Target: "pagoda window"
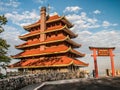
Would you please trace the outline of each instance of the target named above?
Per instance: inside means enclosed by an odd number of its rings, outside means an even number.
[[[70,53],[66,54],[70,57]]]
[[[33,29],[34,31],[36,27],[33,27]]]
[[[25,50],[26,52],[28,50],[28,46]]]
[[[58,36],[58,32],[55,32],[55,36]]]
[[[62,36],[62,33],[59,33],[58,36]]]
[[[35,31],[35,27],[33,27],[32,31]]]
[[[48,23],[47,27],[49,28],[50,26]]]
[[[38,27],[36,25],[35,30],[38,30]]]
[[[60,22],[59,20],[59,25],[62,26],[61,20]]]
[[[37,49],[37,47],[33,47],[33,49]]]
[[[65,44],[69,47],[71,45],[67,43]]]
[[[34,37],[31,37],[31,41],[35,40],[34,39]]]
[[[60,22],[56,22],[56,25],[60,25]]]
[[[66,36],[68,35],[64,32],[63,35]]]
[[[41,27],[42,26],[38,26],[39,31]]]
[[[48,36],[51,37],[51,33],[49,33]]]
[[[38,41],[40,37],[40,36],[38,34],[36,37]]]
[[[30,50],[29,49],[29,48],[30,47],[26,48],[26,51]]]
[[[49,36],[49,32],[47,35],[47,39]]]
[[[36,41],[36,38],[34,38],[33,41]]]
[[[65,25],[62,21],[61,24],[63,27]]]
[[[74,56],[74,54],[71,54],[72,59]]]
[[[32,37],[34,38],[33,41],[36,41],[37,40],[37,36]]]
[[[39,27],[37,25],[37,30],[39,30]]]
[[[40,26],[38,26],[39,31],[40,30]]]
[[[33,28],[31,28],[31,33],[33,30]]]
[[[39,30],[39,28],[40,27],[36,26],[36,30]]]
[[[71,57],[73,57],[73,54],[71,54]]]
[[[53,36],[53,34],[51,32],[50,35],[51,39]]]
[[[34,27],[32,31],[33,32],[37,29]]]
[[[31,37],[28,37],[28,41],[27,39],[28,42],[31,41]]]
[[[55,23],[52,23],[52,26],[55,26]]]
[[[48,23],[47,28],[50,28],[51,26],[51,24],[49,24]]]
[[[50,45],[48,43],[46,46],[46,49],[50,47]]]
[[[34,30],[38,30],[38,29],[37,25]]]
[[[48,35],[46,35],[46,39],[48,39]]]
[[[65,41],[65,45],[68,46],[68,45]]]
[[[32,30],[32,28],[30,28],[30,33]]]
[[[31,39],[29,39],[28,42],[29,43],[33,40]]]
[[[57,43],[56,42],[56,46],[59,46],[61,44]]]
[[[32,28],[31,31],[32,33],[34,30],[34,28]]]
[[[57,31],[58,34],[62,32],[61,31]]]
[[[55,33],[56,32],[52,33],[51,38],[55,37]]]

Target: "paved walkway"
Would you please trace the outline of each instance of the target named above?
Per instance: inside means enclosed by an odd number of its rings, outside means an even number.
[[[30,85],[29,85],[19,90],[120,90],[120,77],[116,77],[112,78],[113,77],[109,77],[107,78],[102,78],[94,79],[96,78],[91,78],[85,79],[87,78],[75,79],[66,80],[52,81],[46,82]]]
[[[53,81],[46,82],[35,84],[30,85],[26,86],[21,89],[18,90],[33,90],[38,87],[38,88],[43,86],[46,85],[53,84],[51,85],[55,84],[53,85],[57,84],[61,84],[68,83],[77,82],[81,80],[82,79],[71,79],[67,80],[63,80]]]
[[[34,84],[26,86],[21,89],[18,90],[33,90],[37,87],[41,85],[41,83],[37,83],[39,84]]]
[[[54,81],[45,82],[40,85],[33,90],[40,90],[38,89],[48,85],[56,85],[60,84],[58,85],[63,84],[70,83],[79,82],[81,79],[70,79],[66,80],[62,80]],[[82,77],[82,82],[83,80],[87,80],[85,78],[83,79]],[[49,90],[49,89],[48,88],[48,90]]]
[[[104,78],[92,79],[82,79],[79,81],[72,82],[68,83],[65,83],[59,84],[60,83],[56,84],[58,83],[54,84],[48,84],[43,86],[39,89],[35,89],[38,90],[120,90],[120,77],[110,78],[112,77],[108,78]]]

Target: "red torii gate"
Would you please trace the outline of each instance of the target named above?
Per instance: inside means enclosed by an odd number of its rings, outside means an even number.
[[[90,56],[93,56],[94,60],[94,65],[95,73],[95,77],[98,78],[98,71],[97,60],[97,56],[110,56],[111,61],[111,65],[112,75],[114,78],[115,74],[114,61],[113,57],[114,55],[112,51],[116,48],[114,47],[89,47],[90,50],[93,50],[93,55]]]

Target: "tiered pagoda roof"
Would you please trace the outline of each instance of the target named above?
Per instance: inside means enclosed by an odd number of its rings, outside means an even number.
[[[66,16],[59,17],[61,16],[55,15],[47,18],[49,19],[45,22],[47,23],[56,22],[57,21],[61,21],[65,23],[69,28],[73,26],[65,17]],[[24,29],[29,31],[29,29],[33,27],[38,26],[41,24],[41,20],[38,21],[30,25],[25,26],[23,27]]]
[[[12,56],[12,58],[19,58],[17,59],[26,57],[39,56],[43,56],[47,55],[60,54],[70,52],[70,53],[75,54],[76,57],[82,57],[86,55],[84,54],[83,54],[75,50],[74,51],[71,47],[67,47],[62,45],[57,47],[52,47],[47,49],[43,51],[37,50],[33,50],[19,53],[19,54]]]
[[[75,57],[84,57],[86,55],[74,50],[73,49],[73,48],[77,48],[81,46],[81,44],[79,44],[70,39],[73,38],[74,38],[78,35],[74,34],[71,30],[68,29],[71,28],[73,25],[63,16],[61,17],[57,15],[52,15],[54,16],[48,16],[44,17],[46,21],[45,22],[44,25],[41,19],[37,21],[37,22],[27,26],[22,27],[30,33],[20,36],[19,37],[19,38],[26,41],[26,42],[20,45],[14,46],[18,49],[20,49],[24,50],[24,51],[20,53],[13,56],[11,57],[16,59],[20,59],[22,60],[12,65],[9,66],[12,68],[33,68],[50,67],[58,67],[71,65],[78,66],[87,66],[89,65],[79,60],[75,59]],[[47,38],[47,37],[43,40],[42,41],[40,40],[41,36],[39,35],[45,35],[52,33],[56,33],[59,32],[66,35],[58,35],[53,37]],[[55,23],[59,22],[62,24],[50,27],[47,27],[48,24],[51,25],[51,23]],[[38,36],[38,38],[34,40],[28,41],[28,39],[30,39],[36,36]],[[41,27],[42,23],[44,26],[45,23],[46,27],[44,31],[43,31]],[[59,43],[59,45],[48,47],[47,48],[46,45],[51,45]],[[31,30],[32,28],[36,28],[34,27],[40,27],[39,29],[32,31]],[[45,48],[46,49],[40,50],[40,47],[41,45],[45,46]],[[66,55],[70,54],[74,56],[74,57],[68,56]],[[41,60],[40,57],[44,57],[45,58]],[[52,58],[54,56],[58,56],[56,58]],[[65,45],[66,42],[69,45]],[[50,58],[46,58],[48,57],[52,57]],[[36,49],[33,48],[36,47]],[[34,59],[31,58],[35,57],[34,58]],[[27,49],[30,48],[32,49]],[[44,38],[43,36],[42,38]],[[64,46],[63,44],[64,42]]]
[[[89,65],[79,60],[70,58],[66,56],[63,56],[61,57],[49,59],[47,57],[46,61],[45,59],[40,60],[38,59],[30,59],[21,61],[16,63],[12,65],[11,64],[11,69],[12,67],[23,68],[35,68],[50,67],[63,67],[71,65],[83,67],[86,66],[87,66]]]
[[[38,40],[31,42],[27,42],[20,45],[14,46],[18,49],[23,49],[27,47],[35,46],[43,44],[54,43],[59,42],[63,42],[63,41],[67,42],[73,46],[73,47],[77,47],[77,48],[81,46],[81,45],[77,43],[70,39],[70,37],[68,36],[64,37],[66,36],[59,36],[61,37],[52,38],[44,40],[46,41],[40,42],[40,40]]]
[[[29,33],[18,37],[23,40],[27,40],[28,37],[33,37],[31,36],[39,35],[44,33],[57,32],[61,30],[69,34],[71,38],[72,36],[73,38],[77,36],[77,34],[74,34],[71,30],[70,31],[66,25],[64,26],[57,26],[50,28],[49,28],[43,32],[42,32],[39,30],[32,32]]]

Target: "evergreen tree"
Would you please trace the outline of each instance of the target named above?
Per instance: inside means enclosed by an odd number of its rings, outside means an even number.
[[[10,46],[10,45],[7,44],[6,40],[5,40],[0,37],[0,63],[3,62],[7,63],[10,62],[11,59],[6,55],[7,53],[7,51]],[[5,28],[1,27],[7,23],[7,19],[4,15],[0,15],[0,34],[5,30],[3,29]]]

